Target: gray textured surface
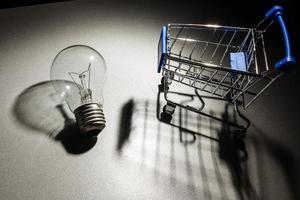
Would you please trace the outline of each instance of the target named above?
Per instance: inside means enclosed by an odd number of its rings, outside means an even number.
[[[178,130],[167,125],[158,123],[155,117],[155,103],[160,76],[156,72],[156,50],[160,27],[167,22],[195,22],[190,12],[178,14],[181,9],[180,4],[167,12],[157,5],[148,6],[119,4],[108,5],[93,1],[77,1],[56,4],[0,10],[0,60],[1,109],[0,118],[1,133],[0,138],[0,199],[6,200],[29,199],[167,199],[240,199],[238,191],[249,192],[257,195],[262,199],[297,199],[299,195],[299,150],[299,128],[296,123],[299,118],[299,108],[297,95],[286,89],[289,84],[299,90],[299,82],[296,75],[292,75],[279,81],[247,113],[253,122],[247,142],[249,157],[246,168],[237,169],[220,154],[221,145],[205,137],[198,137],[195,143],[185,145],[179,142]],[[108,125],[99,136],[96,144],[92,141],[84,141],[86,146],[82,152],[75,150],[66,140],[71,140],[67,135],[65,139],[58,139],[51,133],[60,131],[64,125],[64,119],[55,106],[54,92],[49,81],[49,72],[51,63],[54,57],[61,49],[74,44],[83,44],[92,46],[100,52],[106,60],[108,71],[104,95],[105,100],[104,109]],[[130,138],[119,155],[116,149],[118,139],[121,108],[130,98],[134,99],[135,107]],[[207,136],[217,137],[220,124],[213,124],[217,131],[210,127],[209,119],[203,119],[200,126],[185,124]],[[210,6],[201,8],[203,22],[211,18],[212,22],[219,18],[209,13]],[[212,101],[206,109],[221,113],[223,106]],[[237,173],[251,182],[241,185],[234,181]],[[286,96],[290,96],[288,104],[295,105],[285,107]],[[276,101],[274,95],[281,91],[283,95],[276,95]],[[188,117],[195,120],[193,115]]]

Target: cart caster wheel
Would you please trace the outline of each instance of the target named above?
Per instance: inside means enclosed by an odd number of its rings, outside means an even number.
[[[164,85],[165,79],[163,76],[161,79],[161,84]]]
[[[235,132],[234,135],[234,139],[239,140],[244,140],[246,136],[246,131],[244,130],[239,130]]]
[[[169,104],[167,103],[163,108],[163,112],[166,113],[170,115],[172,115],[175,111],[176,106],[175,106],[171,104]]]
[[[165,84],[165,77],[162,77],[161,79],[162,91],[169,90],[169,88],[168,84]]]
[[[162,112],[160,116],[162,121],[169,124],[170,123],[172,119],[172,115],[165,112]]]

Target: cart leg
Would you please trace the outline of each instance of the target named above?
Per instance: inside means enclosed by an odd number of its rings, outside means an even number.
[[[165,123],[170,123],[172,119],[172,116],[175,111],[176,105],[173,104],[169,102],[163,107],[163,110],[160,116],[162,121],[167,122]]]
[[[165,77],[163,77],[161,78],[162,92],[169,90],[169,85],[168,87],[167,81]]]
[[[234,139],[240,140],[244,140],[246,136],[246,129],[244,130],[238,130],[234,132]]]

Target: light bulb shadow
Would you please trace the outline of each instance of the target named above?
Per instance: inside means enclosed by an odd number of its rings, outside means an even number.
[[[59,141],[67,152],[71,154],[79,154],[84,153],[91,149],[97,142],[97,137],[85,137],[81,135],[73,116],[73,115],[60,100],[53,87],[51,81],[44,81],[31,86],[25,89],[21,94],[17,96],[12,109],[12,113],[16,120],[18,122],[27,128],[33,130],[38,133],[42,133],[55,141]],[[56,80],[63,84],[65,81]]]

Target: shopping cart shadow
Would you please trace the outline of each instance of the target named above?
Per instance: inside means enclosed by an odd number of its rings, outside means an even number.
[[[178,112],[174,114],[171,123],[166,123],[160,118],[159,113],[160,103],[147,100],[130,99],[121,109],[120,123],[116,149],[121,157],[124,152],[130,156],[135,156],[140,149],[140,162],[141,166],[153,166],[154,176],[168,176],[171,185],[176,186],[180,185],[186,180],[185,184],[181,187],[187,187],[189,194],[195,198],[202,196],[206,199],[214,199],[219,195],[224,199],[258,199],[258,196],[253,188],[248,176],[247,165],[248,154],[246,148],[245,142],[236,138],[232,132],[232,128],[226,123],[220,123],[201,115],[194,115],[190,112],[182,108],[178,108]],[[236,120],[229,114],[230,104],[226,104],[225,111],[221,115],[224,120]],[[155,152],[149,152],[149,142],[155,141]],[[150,161],[149,154],[155,154],[154,164]],[[228,171],[230,182],[224,177],[224,171]],[[216,177],[214,184],[218,189],[216,191],[212,189],[211,182],[213,182]],[[231,189],[235,191],[235,198],[230,194]],[[178,156],[178,151],[181,151],[183,157]],[[179,176],[178,174],[185,174],[185,178]],[[128,152],[130,148],[134,149],[132,153]],[[218,113],[210,112],[211,116]],[[184,171],[177,171],[183,167]],[[169,168],[167,174],[165,168]],[[194,151],[194,154],[189,153]],[[168,153],[168,158],[165,157]]]
[[[85,152],[91,149],[95,145],[97,141],[97,137],[88,138],[82,137],[76,124],[74,118],[70,117],[70,113],[68,113],[64,105],[57,96],[52,85],[51,81],[44,81],[31,86],[25,89],[16,99],[13,106],[12,111],[13,115],[16,119],[19,122],[27,128],[44,134],[48,136],[55,141],[59,141],[63,146],[66,151],[71,154],[80,154]]]
[[[219,129],[218,137],[220,141],[219,146],[218,154],[220,159],[224,161],[229,169],[231,173],[231,179],[233,184],[236,189],[239,199],[243,200],[252,199],[259,199],[259,198],[252,185],[249,178],[248,174],[248,168],[246,162],[248,158],[248,153],[246,149],[246,145],[245,141],[239,138],[234,137],[234,134],[232,134],[232,130],[229,124],[223,122],[220,131]],[[230,116],[228,111],[231,104],[226,104],[224,113],[222,115],[222,119],[227,122],[231,117],[236,118],[236,116]],[[237,119],[233,119],[234,121]]]

